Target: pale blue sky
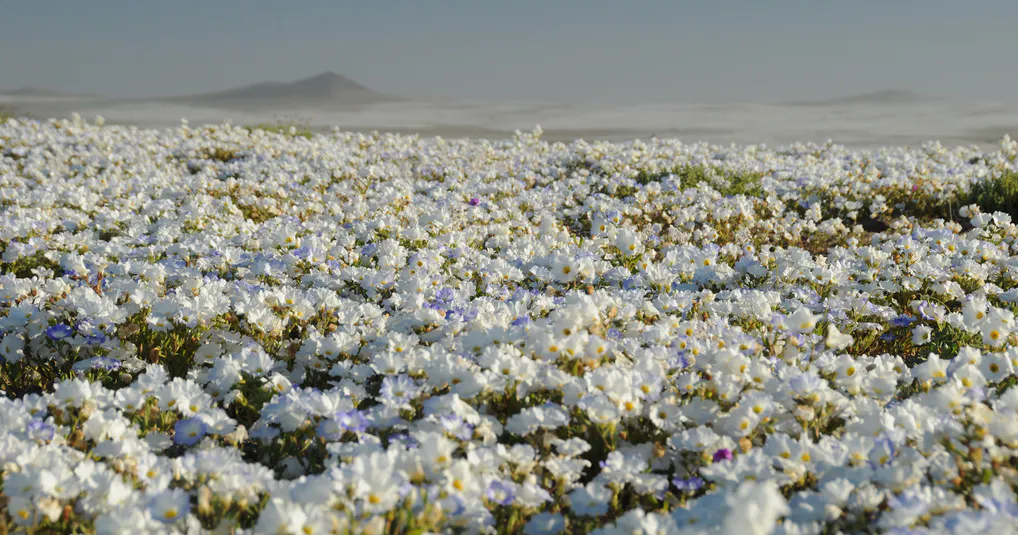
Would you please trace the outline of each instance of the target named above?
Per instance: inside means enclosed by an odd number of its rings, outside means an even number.
[[[629,102],[672,101],[684,102],[781,101],[828,98],[889,89],[909,90],[937,96],[986,100],[1018,101],[1018,0],[868,0],[594,1],[360,1],[183,0],[155,2],[132,0],[26,0],[6,3],[0,10],[0,90],[29,86],[116,96],[166,96],[222,89],[269,80],[287,81],[333,70],[382,92],[411,96],[473,99]]]

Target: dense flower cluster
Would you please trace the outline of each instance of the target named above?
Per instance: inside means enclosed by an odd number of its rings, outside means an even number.
[[[853,151],[832,144],[783,147],[723,147],[674,141],[544,144],[537,131],[500,142],[335,133],[307,139],[225,126],[157,131],[86,124],[76,120],[0,124],[0,478],[0,527],[104,533],[384,533],[425,532],[818,534],[876,529],[899,533],[1006,533],[1018,523],[1018,327],[1018,229],[1008,215],[950,203],[973,183],[1018,170],[1018,144],[1006,138],[994,154],[939,146]]]

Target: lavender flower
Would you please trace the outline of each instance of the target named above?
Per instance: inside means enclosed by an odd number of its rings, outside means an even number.
[[[507,506],[513,503],[515,499],[514,489],[511,485],[498,480],[493,480],[486,491],[486,496],[490,502],[503,506]]]
[[[672,479],[672,484],[681,492],[695,492],[704,486],[704,480],[696,475],[687,479],[677,478]]]
[[[55,432],[55,427],[41,419],[35,418],[30,420],[26,426],[26,433],[30,439],[41,442],[48,442],[53,439]]]

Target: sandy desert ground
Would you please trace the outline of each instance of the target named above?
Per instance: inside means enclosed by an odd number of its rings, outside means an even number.
[[[185,118],[193,125],[230,121],[235,124],[296,123],[324,131],[334,126],[349,131],[384,131],[453,137],[504,138],[517,129],[528,131],[541,124],[545,140],[567,141],[579,138],[617,140],[637,138],[668,137],[693,142],[781,145],[801,141],[833,141],[850,147],[913,146],[936,140],[947,146],[994,147],[1004,135],[1018,136],[1018,104],[952,101],[897,91],[888,91],[818,102],[778,104],[735,103],[718,105],[676,104],[605,105],[522,102],[445,101],[387,98],[341,76],[330,73],[288,84],[268,83],[218,93],[161,99],[118,99],[53,95],[49,93],[0,94],[0,107],[39,118],[66,117],[75,112],[88,119],[100,114],[109,124],[131,124],[143,127],[172,127]]]

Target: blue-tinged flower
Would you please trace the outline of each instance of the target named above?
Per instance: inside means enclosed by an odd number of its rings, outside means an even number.
[[[687,479],[679,478],[674,478],[672,481],[673,486],[678,490],[682,492],[695,492],[704,486],[704,480],[696,475]]]
[[[191,506],[189,494],[184,489],[175,488],[173,489],[168,489],[154,496],[149,505],[149,509],[154,519],[165,524],[172,524],[177,522],[186,517],[190,511]]]
[[[417,487],[408,481],[404,481],[400,486],[398,493],[401,500],[413,492],[417,490]]]
[[[336,420],[342,430],[356,433],[360,433],[366,430],[370,423],[361,411],[354,410],[344,412],[340,412],[335,415]]]
[[[42,442],[48,442],[53,439],[55,432],[55,427],[41,419],[36,418],[31,420],[30,420],[26,426],[26,433],[30,439]]]
[[[107,356],[100,356],[96,358],[96,361],[93,365],[94,368],[102,369],[107,371],[111,371],[119,369],[122,365],[121,361],[115,358]]]
[[[199,418],[194,417],[176,421],[174,427],[174,433],[173,440],[176,445],[192,446],[198,443],[205,435],[207,431],[207,425]]]
[[[473,428],[458,415],[449,413],[441,417],[439,421],[442,426],[444,431],[462,440],[469,440],[473,435]]]
[[[897,337],[897,336],[892,333],[888,332],[881,335],[879,339],[886,341],[892,341],[898,338]]]
[[[674,368],[683,369],[689,367],[691,362],[687,351],[681,351],[677,354],[669,357],[667,361],[669,368]]]
[[[512,321],[511,325],[515,327],[528,325],[533,322],[529,316],[524,315],[516,318]]]
[[[397,433],[388,437],[388,445],[399,444],[408,449],[414,449],[418,447],[418,442],[407,433]]]
[[[105,334],[99,331],[94,332],[85,337],[86,343],[90,345],[99,345],[106,342],[107,338]]]
[[[982,402],[986,399],[987,395],[987,390],[983,387],[973,387],[966,390],[964,396],[968,398],[970,402],[974,403],[978,403]]]
[[[320,421],[316,428],[316,435],[319,437],[328,441],[340,441],[344,433],[344,429],[339,424],[337,420],[329,418],[327,418]]]
[[[439,302],[445,303],[449,303],[454,299],[455,295],[452,289],[447,287],[443,287],[436,292],[435,300]]]
[[[506,506],[512,504],[515,499],[514,489],[511,484],[508,484],[499,480],[493,480],[486,491],[486,495],[489,501],[499,505]]]
[[[557,513],[542,512],[535,515],[531,518],[524,527],[524,535],[556,535],[563,532],[566,527],[565,517]]]
[[[891,321],[892,325],[899,327],[907,327],[917,320],[913,317],[906,315],[899,315]]]
[[[46,329],[45,333],[51,340],[60,340],[67,337],[72,336],[74,332],[72,328],[68,325],[62,323],[51,326]]]
[[[114,358],[106,356],[96,356],[77,362],[72,366],[72,370],[76,372],[83,372],[87,370],[100,370],[111,371],[121,368],[121,362]]]

